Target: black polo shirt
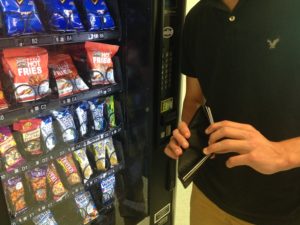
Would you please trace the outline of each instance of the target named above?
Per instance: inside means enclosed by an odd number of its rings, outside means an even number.
[[[241,0],[232,13],[219,0],[203,0],[191,10],[186,18],[183,41],[182,73],[192,77],[198,78],[216,121],[227,120],[251,124],[270,140],[277,141],[300,136],[300,0]],[[252,223],[262,225],[291,224],[287,222],[292,220],[295,225],[300,225],[300,169],[296,169],[271,175],[262,175],[247,167],[238,167],[229,169],[224,165],[229,156],[225,155],[219,155],[214,159],[208,161],[197,177],[194,182],[210,199],[227,212]]]

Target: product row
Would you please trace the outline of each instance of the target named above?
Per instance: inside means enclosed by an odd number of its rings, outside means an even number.
[[[31,207],[34,207],[40,204],[44,204],[50,201],[59,202],[65,197],[72,188],[86,183],[92,177],[101,172],[98,171],[104,172],[110,166],[111,168],[117,165],[118,161],[115,147],[114,146],[112,138],[109,138],[93,144],[86,149],[84,148],[78,150],[72,153],[69,153],[54,160],[49,163],[31,169],[22,174],[11,177],[3,181],[4,190],[9,208],[9,212],[15,217],[22,213]],[[74,155],[75,161],[73,158]]]
[[[23,164],[27,162],[24,161],[34,160],[37,157],[57,149],[61,149],[66,147],[69,145],[104,132],[117,126],[116,119],[114,101],[114,97],[110,96],[103,99],[96,98],[73,105],[70,106],[58,111],[54,110],[52,111],[51,115],[28,119],[20,120],[9,126],[0,127],[0,144],[1,162],[3,170],[9,173]]]
[[[64,32],[87,31],[96,31],[101,30],[114,29],[116,25],[107,5],[105,0],[0,0],[0,7],[4,30],[3,34],[7,36],[28,35],[48,32]]]
[[[30,48],[7,49],[3,50],[2,62],[3,72],[0,76],[2,83],[5,88],[0,94],[0,109],[8,108],[9,104],[19,103],[38,100],[49,96],[52,92],[57,94],[59,98],[71,95],[85,91],[94,86],[101,85],[112,85],[116,83],[114,68],[113,57],[118,51],[119,46],[93,42],[86,42],[85,45],[78,45],[63,49],[59,52],[53,52],[49,51],[49,56],[47,50],[43,48]]]

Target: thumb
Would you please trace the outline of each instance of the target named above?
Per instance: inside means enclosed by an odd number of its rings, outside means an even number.
[[[230,157],[226,162],[226,165],[228,168],[232,168],[238,166],[248,165],[248,156],[244,154],[243,155],[239,155]]]

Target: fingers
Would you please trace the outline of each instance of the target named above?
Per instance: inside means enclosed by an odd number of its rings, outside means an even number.
[[[240,154],[244,154],[249,152],[250,150],[250,149],[246,141],[242,140],[235,140],[229,139],[225,139],[223,140],[210,145],[203,150],[204,154],[208,155],[209,154],[221,154],[225,153],[234,152]]]
[[[246,139],[249,133],[249,131],[242,130],[234,127],[221,127],[210,134],[209,140],[209,144],[212,144],[217,142],[222,139],[226,138],[239,140]]]
[[[170,139],[170,141],[169,143],[164,150],[165,154],[174,159],[178,159],[178,158],[182,153],[183,150],[181,149],[185,149],[189,147],[189,144],[187,140],[190,136],[190,131],[187,124],[184,122],[180,122],[178,126],[178,128],[173,131],[173,135]]]
[[[229,127],[238,129],[243,130],[254,131],[255,129],[255,128],[248,124],[239,123],[225,120],[223,121],[222,121],[214,123],[207,128],[205,132],[207,133],[205,134],[210,134],[219,129],[223,127]]]
[[[226,165],[228,168],[232,168],[238,166],[240,166],[249,165],[248,160],[249,162],[248,158],[249,158],[247,154],[243,155],[239,155],[231,157],[226,161]]]
[[[187,139],[190,138],[191,134],[189,129],[187,123],[186,123],[182,121],[181,121],[178,126],[178,129],[183,136]]]

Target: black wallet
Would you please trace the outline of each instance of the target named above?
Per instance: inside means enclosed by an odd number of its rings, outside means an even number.
[[[195,176],[199,171],[201,167],[208,158],[210,158],[210,155],[206,155],[202,152],[203,148],[208,147],[208,136],[205,132],[205,130],[208,126],[214,122],[211,111],[209,107],[204,105],[197,110],[189,124],[189,127],[191,134],[190,138],[188,140],[189,144],[189,148],[185,150],[182,156],[180,156],[178,164],[178,177],[181,182],[185,188],[189,186]]]

